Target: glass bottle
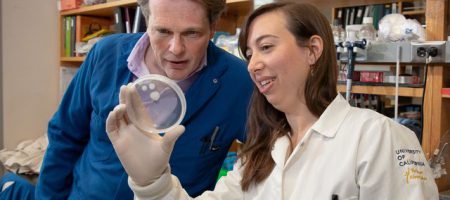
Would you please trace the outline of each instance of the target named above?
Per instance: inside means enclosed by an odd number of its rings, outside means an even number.
[[[338,62],[341,58],[341,53],[345,52],[344,51],[344,49],[339,45],[343,45],[343,42],[345,42],[345,30],[343,29],[339,19],[335,19],[333,20],[332,29],[333,37],[336,49]]]
[[[376,31],[373,25],[373,18],[371,17],[364,17],[363,20],[363,24],[360,30],[359,34],[359,38],[362,39],[366,39],[367,45],[369,45],[376,40]]]
[[[340,43],[345,41],[345,30],[343,29],[339,19],[335,19],[333,20],[332,29],[334,41],[336,45]]]

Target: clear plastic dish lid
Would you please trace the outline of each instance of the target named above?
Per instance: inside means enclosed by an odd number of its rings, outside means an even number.
[[[180,123],[184,117],[186,109],[186,101],[183,93],[180,87],[172,80],[164,76],[152,74],[153,75],[147,75],[138,79],[133,82],[131,91],[130,92],[130,99],[127,103],[127,107],[126,108],[129,119],[136,127],[147,133],[156,133],[154,134],[164,133]]]

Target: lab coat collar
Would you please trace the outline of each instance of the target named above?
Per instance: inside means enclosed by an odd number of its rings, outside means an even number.
[[[339,93],[332,102],[326,109],[322,114],[318,120],[313,125],[302,140],[303,141],[307,139],[311,133],[309,132],[312,130],[316,133],[331,138],[335,136],[338,130],[351,108],[347,101],[342,97]],[[272,157],[277,166],[285,166],[286,160],[286,156],[287,148],[289,148],[290,143],[289,136],[285,135],[276,140],[276,141],[271,152]],[[296,147],[294,151],[298,150]]]
[[[345,118],[349,112],[351,108],[349,104],[341,94],[338,94],[335,98],[322,114],[319,119],[315,122],[311,128],[313,130],[317,133],[330,138],[334,137],[336,135],[337,131],[343,122]]]
[[[290,140],[289,140],[288,136],[285,135],[277,139],[274,144],[273,148],[271,152],[271,155],[275,163],[275,166],[283,166],[285,165],[286,157],[287,150],[290,144]]]

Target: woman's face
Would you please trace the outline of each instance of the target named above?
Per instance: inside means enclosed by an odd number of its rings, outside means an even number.
[[[247,41],[248,49],[246,53],[249,59],[248,70],[254,83],[255,83],[258,89],[274,107],[283,112],[287,112],[301,101],[304,101],[304,92],[306,79],[310,71],[310,56],[311,53],[308,47],[299,47],[295,37],[287,28],[287,23],[284,16],[281,12],[269,12],[255,18],[249,27]]]

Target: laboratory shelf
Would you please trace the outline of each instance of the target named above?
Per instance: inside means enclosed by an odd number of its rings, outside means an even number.
[[[351,92],[354,93],[363,94],[384,95],[388,95],[392,96],[395,95],[395,87],[393,86],[378,86],[358,85],[353,85],[352,88]],[[399,96],[412,97],[422,97],[423,93],[423,88],[401,87],[399,87]],[[341,92],[346,92],[346,85],[343,85],[339,84],[338,87],[338,91]]]
[[[137,5],[136,0],[119,0],[121,1],[116,1],[99,4],[81,7],[77,9],[69,10],[60,12],[61,17],[62,16],[73,15],[85,15],[106,16],[112,16],[116,7],[126,6]]]

